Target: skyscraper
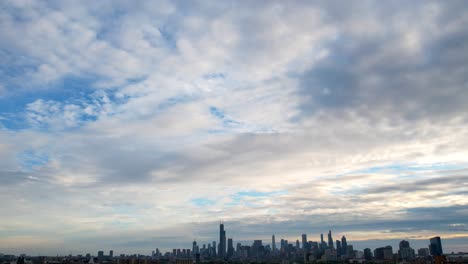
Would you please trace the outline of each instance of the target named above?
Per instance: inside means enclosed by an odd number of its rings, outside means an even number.
[[[261,256],[262,256],[264,248],[262,244],[262,240],[254,240],[254,242],[251,248],[251,252],[253,256],[257,258]]]
[[[340,240],[336,240],[336,247],[337,257],[340,257],[342,255],[342,251],[341,242]]]
[[[369,260],[368,261],[372,260],[372,253],[370,248],[365,248],[364,251],[364,256],[365,260]]]
[[[298,250],[300,247],[300,243],[298,239],[296,241],[296,249]]]
[[[414,249],[411,248],[409,242],[405,240],[401,240],[399,244],[399,248],[398,253],[401,260],[409,261],[413,259],[414,259],[415,255]]]
[[[275,252],[276,250],[275,236],[273,233],[272,238],[272,251]]]
[[[341,243],[342,251],[342,255],[347,255],[348,251],[347,253],[347,244],[346,237],[344,236],[342,236]]]
[[[307,236],[306,234],[302,234],[302,247],[305,251],[308,247],[307,246]]]
[[[329,230],[328,237],[328,246],[329,248],[333,248],[333,241],[332,237],[331,230]]]
[[[213,254],[211,255],[216,256],[217,255],[216,246],[216,241],[214,241],[212,242],[212,246]]]
[[[222,222],[220,225],[220,239],[218,247],[219,247],[218,252],[218,256],[221,257],[225,257],[226,253],[226,234],[224,229],[224,225]]]
[[[194,254],[198,253],[196,249],[197,247],[197,242],[194,240],[192,244],[192,250],[193,254]]]
[[[443,255],[443,251],[441,243],[441,241],[440,237],[437,236],[430,239],[430,244],[429,246],[430,254],[434,256],[439,256]]]
[[[320,234],[321,239],[320,248],[322,250],[326,249],[325,248],[325,244],[326,245],[323,239],[323,234]]]
[[[229,258],[233,256],[234,255],[234,251],[233,242],[232,238],[230,238],[226,241],[228,241],[227,246],[227,257]]]

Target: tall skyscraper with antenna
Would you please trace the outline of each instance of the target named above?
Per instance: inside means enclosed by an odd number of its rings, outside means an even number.
[[[221,257],[225,257],[226,255],[226,233],[224,229],[224,224],[222,223],[220,223],[220,240],[218,246],[218,256]]]

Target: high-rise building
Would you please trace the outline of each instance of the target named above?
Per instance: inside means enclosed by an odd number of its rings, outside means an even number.
[[[101,261],[104,259],[104,252],[102,251],[98,251],[98,260]]]
[[[384,258],[384,247],[381,247],[374,249],[374,255],[375,259],[379,260],[383,260]]]
[[[342,255],[347,255],[348,251],[347,253],[347,241],[345,236],[342,236],[341,242],[342,250]]]
[[[414,249],[411,248],[409,242],[405,240],[401,240],[399,244],[399,249],[398,254],[401,260],[409,261],[414,259],[415,255]]]
[[[197,242],[194,240],[192,244],[192,250],[193,254],[199,253],[197,251]]]
[[[355,257],[354,252],[353,246],[351,245],[347,245],[346,249],[347,255],[349,258],[353,258]]]
[[[272,238],[272,251],[275,252],[276,250],[275,236],[273,233]]]
[[[336,240],[336,247],[337,257],[340,257],[342,253],[341,241],[340,240]]]
[[[217,255],[216,246],[216,241],[214,241],[212,242],[213,254],[211,255],[216,256]]]
[[[254,242],[251,248],[251,252],[253,256],[257,258],[262,256],[263,254],[264,248],[262,244],[262,240],[254,240]]]
[[[114,257],[113,256],[113,250],[110,250],[109,255],[110,258]]]
[[[384,258],[385,260],[389,260],[393,259],[393,250],[391,246],[386,246],[384,249]]]
[[[306,250],[308,249],[307,242],[307,236],[306,234],[302,234],[302,247],[305,251]]]
[[[328,246],[329,248],[333,248],[333,242],[331,230],[329,230],[328,237]]]
[[[300,249],[300,243],[298,239],[296,241],[296,248],[297,250]]]
[[[374,255],[375,259],[380,260],[388,260],[393,259],[393,251],[391,246],[388,246],[384,247],[376,248],[374,251]]]
[[[310,251],[314,252],[318,252],[319,247],[318,242],[310,241],[309,240],[307,244],[308,246]]]
[[[403,240],[399,242],[399,248],[400,250],[404,248],[409,248],[410,246],[408,241],[404,240]]]
[[[430,243],[429,247],[430,253],[432,256],[441,256],[443,255],[443,251],[440,237],[437,236],[430,239]]]
[[[364,256],[365,260],[369,260],[368,261],[372,260],[372,253],[370,248],[365,248],[364,251]]]
[[[226,255],[226,233],[224,229],[224,225],[222,222],[220,225],[220,239],[218,247],[218,256],[221,257],[225,257]]]
[[[428,257],[429,255],[429,249],[427,248],[422,248],[418,249],[418,256],[421,257]]]
[[[226,241],[228,241],[227,246],[227,257],[229,258],[233,256],[234,255],[234,251],[233,242],[232,238],[230,238]]]
[[[323,238],[323,234],[320,235],[321,239],[320,246],[320,250],[322,250],[322,251],[326,249],[327,248],[327,244],[324,240]]]

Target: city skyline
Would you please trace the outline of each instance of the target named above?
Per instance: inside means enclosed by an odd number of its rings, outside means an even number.
[[[358,248],[376,244],[397,248],[402,239],[417,244],[435,236],[443,237],[444,250],[463,251],[468,247],[468,47],[468,0],[439,1],[367,0],[359,1],[323,0],[309,1],[111,0],[3,0],[0,6],[0,252],[39,254],[66,254],[71,251],[84,253],[100,247],[121,252],[146,253],[158,244],[173,248],[191,248],[193,239],[209,242],[224,240],[214,248],[236,246],[238,241],[270,240],[274,232],[277,244],[283,238],[302,244],[302,233],[315,242],[322,232],[324,243],[335,244],[343,235]],[[225,236],[215,228],[220,221],[230,224]],[[328,230],[334,230],[338,236],[328,239]]]
[[[262,241],[262,245],[267,246],[273,251],[283,249],[281,243],[292,244],[295,248],[298,241],[299,249],[304,249],[304,244],[302,238],[306,236],[305,247],[311,247],[307,244],[311,242],[318,243],[319,247],[338,249],[338,244],[334,243],[330,245],[327,240],[323,240],[323,245],[320,245],[323,238],[324,233],[316,234],[302,234],[296,238],[279,236],[273,233],[268,241],[264,236],[248,239],[243,238],[239,239],[233,239],[233,234],[237,233],[235,229],[228,233],[225,229],[223,221],[218,228],[218,235],[217,239],[210,241],[209,237],[207,241],[194,238],[191,242],[186,241],[182,243],[174,244],[178,246],[172,247],[167,244],[160,244],[138,248],[128,252],[113,248],[99,249],[95,255],[93,251],[78,251],[70,249],[61,253],[57,251],[55,254],[34,254],[34,252],[27,252],[21,249],[16,252],[0,252],[0,254],[25,254],[31,256],[67,256],[70,254],[75,255],[88,255],[98,257],[106,252],[116,253],[115,256],[123,255],[130,256],[136,254],[143,256],[151,256],[149,250],[154,253],[154,248],[163,255],[168,252],[172,252],[175,250],[191,250],[192,254],[198,253],[203,248],[215,256],[222,258],[228,258],[233,255],[228,254],[229,247],[227,243],[222,254],[219,248],[223,247],[220,241],[227,241],[231,240],[233,250],[237,251],[236,244],[249,245],[258,241]],[[466,252],[466,248],[464,245],[450,244],[444,242],[444,246],[440,246],[441,241],[439,236],[425,238],[413,239],[404,238],[392,240],[371,240],[355,241],[345,237],[345,233],[332,233],[330,228],[326,236],[335,236],[336,242],[343,246],[352,245],[355,250],[363,251],[367,248],[375,249],[376,248],[390,246],[394,249],[398,249],[403,241],[409,240],[413,249],[417,252],[418,249],[425,248],[432,255],[438,252],[451,253]],[[432,248],[433,243],[439,245],[439,248]],[[216,248],[216,251],[210,251],[210,248]],[[272,245],[275,240],[275,246]]]

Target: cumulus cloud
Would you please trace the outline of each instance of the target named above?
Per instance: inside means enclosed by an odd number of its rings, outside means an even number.
[[[194,237],[207,242],[215,240],[217,220],[224,219],[236,241],[266,238],[273,232],[290,240],[307,231],[315,236],[331,228],[364,246],[367,240],[380,239],[394,243],[399,237],[420,241],[435,234],[466,244],[465,226],[457,225],[467,218],[465,191],[468,148],[467,109],[466,34],[464,28],[468,15],[463,1],[435,2],[366,1],[352,4],[335,1],[299,2],[237,3],[119,2],[8,1],[0,4],[0,60],[0,176],[3,181],[0,196],[5,213],[0,224],[0,249],[14,252],[39,250],[48,254],[65,253],[70,249],[95,250],[98,240],[104,246],[125,252],[145,252],[153,248],[187,247]],[[50,238],[38,246],[40,237]]]

